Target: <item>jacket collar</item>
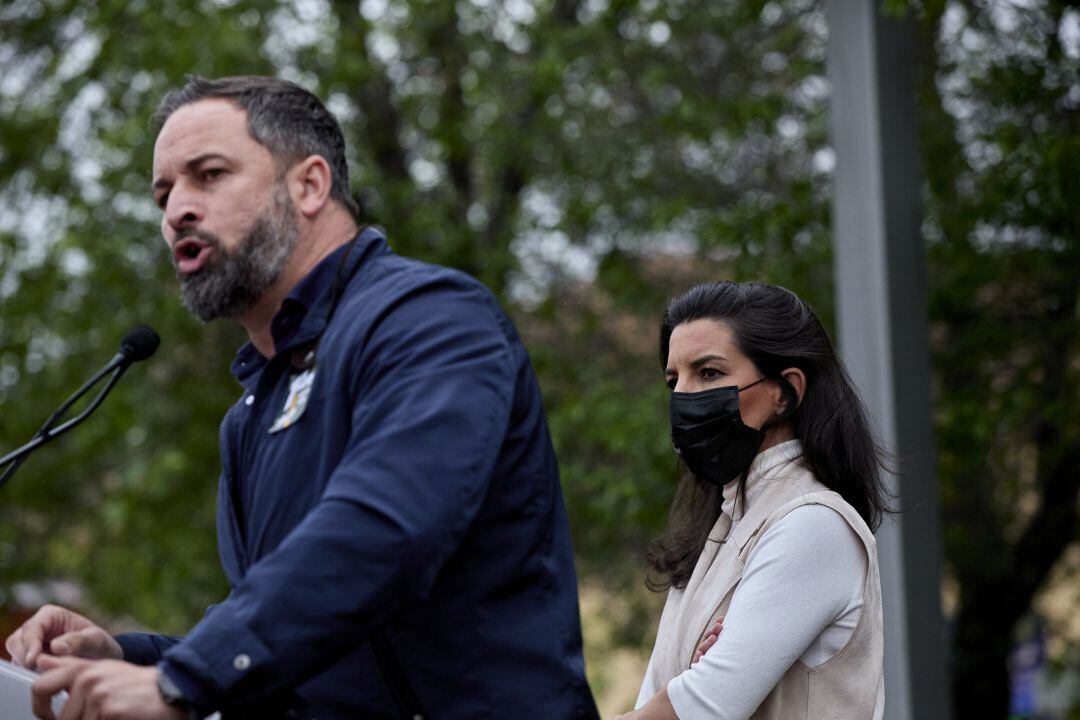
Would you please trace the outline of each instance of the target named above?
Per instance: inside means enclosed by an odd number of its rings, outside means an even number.
[[[385,237],[375,229],[369,227],[362,230],[355,238],[336,249],[319,263],[295,285],[272,320],[271,329],[277,355],[313,341],[323,333],[335,308],[335,287],[339,298],[361,267],[370,259],[390,252]],[[258,370],[265,366],[267,360],[249,340],[238,350],[231,368],[234,377],[246,386]]]

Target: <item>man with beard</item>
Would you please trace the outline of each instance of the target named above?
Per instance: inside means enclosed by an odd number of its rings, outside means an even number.
[[[536,380],[517,335],[489,292],[466,275],[395,256],[377,231],[357,227],[340,128],[318,99],[295,85],[271,78],[191,79],[161,102],[152,186],[187,308],[205,321],[224,316],[240,323],[250,335],[232,368],[244,391],[223,420],[218,516],[219,550],[232,592],[183,638],[146,634],[111,636],[87,619],[66,609],[46,606],[6,641],[15,662],[43,671],[35,687],[35,713],[51,719],[48,699],[62,688],[70,693],[63,718],[184,718],[221,711],[225,717],[412,718],[596,718],[596,712],[584,678],[575,580],[565,512]]]

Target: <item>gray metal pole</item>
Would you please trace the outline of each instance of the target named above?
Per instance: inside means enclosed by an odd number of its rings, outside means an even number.
[[[940,532],[931,411],[927,313],[922,253],[919,163],[912,77],[912,30],[908,22],[883,17],[875,0],[826,0],[829,27],[828,70],[832,86],[831,135],[837,157],[833,206],[834,257],[839,338],[846,364],[869,407],[885,446],[900,457],[901,473],[888,479],[903,514],[887,519],[877,534],[884,598],[885,628],[886,720],[944,720],[951,717],[945,655],[945,637],[940,605]]]

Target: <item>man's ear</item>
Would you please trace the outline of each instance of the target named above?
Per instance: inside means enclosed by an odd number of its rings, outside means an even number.
[[[309,219],[317,215],[330,200],[332,188],[332,172],[327,160],[320,155],[311,155],[293,165],[286,173],[286,182],[292,202],[298,213]]]
[[[785,370],[781,372],[781,377],[794,392],[794,397],[791,397],[791,393],[781,393],[781,398],[776,409],[777,414],[789,416],[794,413],[795,410],[801,402],[806,389],[806,377],[804,373],[801,369],[793,367]],[[793,403],[794,407],[787,407]]]

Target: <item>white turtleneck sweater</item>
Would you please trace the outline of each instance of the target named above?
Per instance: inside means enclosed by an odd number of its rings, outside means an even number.
[[[862,542],[841,516],[826,506],[809,505],[797,508],[766,531],[748,557],[741,580],[734,593],[717,643],[694,665],[668,683],[668,696],[680,720],[747,720],[796,660],[810,667],[819,666],[843,648],[853,634],[860,615],[868,561]],[[772,464],[780,458],[793,459],[802,452],[799,441],[789,441],[761,452],[748,472],[745,507],[750,507],[764,486],[754,467]],[[742,504],[736,502],[738,482],[725,485],[722,512],[732,517],[732,530],[742,518]],[[643,687],[636,706],[643,706],[658,689]]]

